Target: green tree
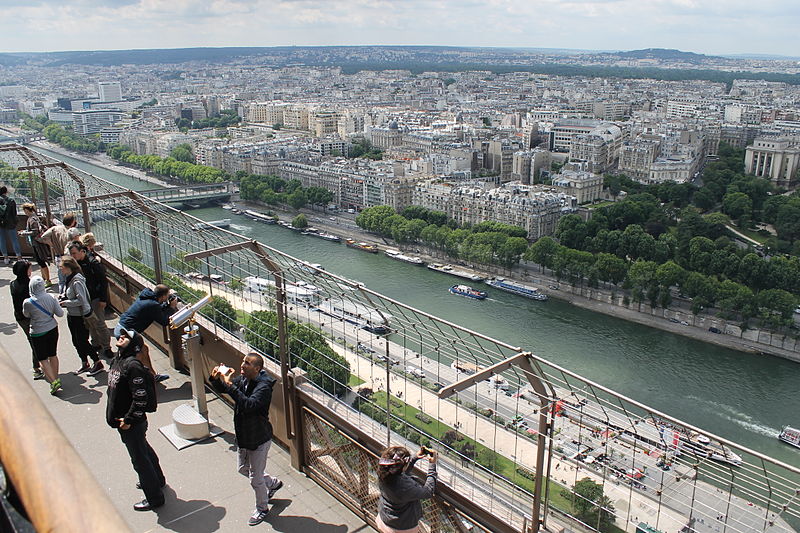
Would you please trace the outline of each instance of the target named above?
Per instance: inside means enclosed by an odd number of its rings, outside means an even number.
[[[143,252],[137,248],[135,247],[129,247],[127,251],[127,257],[135,261],[141,261],[143,258]]]
[[[191,163],[195,163],[195,158],[191,144],[184,143],[179,145],[172,149],[170,153],[170,157],[178,161]]]
[[[615,517],[615,509],[610,499],[604,495],[603,486],[586,477],[575,483],[571,492],[566,490],[562,491],[562,496],[573,499],[573,508],[577,518],[600,531],[608,531],[614,523]]]
[[[553,269],[553,261],[561,246],[549,237],[545,236],[536,241],[528,250],[524,255],[524,259],[541,265],[542,272],[547,268]]]
[[[302,189],[297,189],[290,193],[287,199],[288,204],[295,209],[299,209],[303,207],[307,204],[307,200],[305,195]]]
[[[627,265],[624,260],[612,254],[601,252],[596,255],[594,267],[597,278],[603,281],[612,283],[617,285],[624,280],[627,274]]]
[[[741,192],[732,192],[727,194],[723,198],[723,205],[722,209],[724,213],[737,220],[740,228],[747,228],[752,217],[752,208],[753,210],[752,200],[749,196]]]
[[[220,327],[230,332],[235,333],[239,330],[239,325],[236,318],[236,311],[228,300],[220,296],[211,296],[211,300],[207,308],[202,311],[203,314],[213,321]]]
[[[176,271],[182,274],[199,270],[202,264],[200,260],[194,259],[186,262],[185,256],[190,252],[182,251],[178,251],[172,259],[167,262],[167,265]]]
[[[309,224],[306,215],[301,213],[294,217],[291,223],[292,226],[296,228],[307,228]]]

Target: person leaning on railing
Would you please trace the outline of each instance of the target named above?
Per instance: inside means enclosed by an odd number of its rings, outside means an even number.
[[[69,212],[64,215],[62,220],[62,224],[54,224],[41,235],[40,240],[50,245],[57,271],[59,283],[59,292],[62,292],[64,288],[64,277],[60,267],[62,257],[63,258],[65,247],[70,243],[69,230],[77,225],[77,220],[74,213]]]
[[[436,451],[422,447],[413,460],[408,449],[401,446],[393,446],[384,450],[380,457],[377,469],[379,482],[380,496],[376,521],[380,533],[415,533],[419,531],[419,521],[422,516],[421,500],[431,498],[434,494],[437,475],[436,466],[438,455]],[[408,473],[417,461],[427,456],[429,461],[426,482],[422,485]]]

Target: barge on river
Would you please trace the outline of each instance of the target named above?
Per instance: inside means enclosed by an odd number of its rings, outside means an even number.
[[[475,282],[480,282],[484,280],[484,278],[478,275],[459,269],[454,268],[452,265],[446,264],[431,263],[427,265],[428,269],[466,279]]]
[[[507,280],[503,278],[491,278],[484,283],[501,290],[535,300],[542,301],[546,301],[549,297],[545,294],[539,292],[538,288],[515,281]]]

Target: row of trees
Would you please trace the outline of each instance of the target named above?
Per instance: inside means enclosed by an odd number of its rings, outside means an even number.
[[[287,328],[289,344],[290,366],[300,368],[306,371],[310,380],[325,391],[338,396],[347,391],[350,374],[350,363],[331,348],[321,330],[311,325],[288,320]],[[249,316],[245,339],[253,348],[275,360],[278,346],[277,313],[270,311],[255,311]]]
[[[363,229],[391,238],[400,243],[418,242],[442,251],[454,258],[486,265],[493,264],[511,268],[517,264],[528,247],[525,230],[517,227],[499,223],[487,222],[461,229],[452,221],[448,221],[444,213],[432,211],[416,206],[407,209],[401,214],[397,214],[391,206],[376,206],[362,211],[356,218],[356,223]],[[441,225],[434,222],[444,222]]]
[[[50,123],[43,128],[42,132],[49,141],[53,142],[73,151],[91,153],[99,152],[104,150],[106,145],[100,140],[99,135],[81,136],[55,123]]]
[[[310,205],[315,206],[327,206],[333,199],[333,192],[321,187],[313,187],[303,188],[299,180],[287,181],[274,176],[241,173],[235,175],[240,181],[240,195],[242,199],[264,202],[269,205],[285,204],[297,209]]]
[[[365,158],[375,160],[381,160],[383,156],[383,152],[379,149],[374,147],[368,139],[364,138],[360,138],[355,140],[349,150],[349,158]]]
[[[692,311],[696,314],[705,308],[718,307],[723,318],[732,319],[738,318],[745,322],[751,318],[758,318],[761,325],[773,328],[792,325],[794,309],[797,305],[797,297],[787,290],[776,288],[764,289],[757,293],[748,285],[732,280],[685,269],[671,259],[661,263],[640,259],[631,262],[613,254],[602,252],[596,254],[563,246],[547,236],[532,244],[524,255],[525,259],[552,270],[559,279],[567,279],[574,284],[588,283],[593,288],[601,281],[630,289],[631,299],[635,302],[647,302],[654,307],[666,307],[672,302],[674,290],[692,300]],[[766,274],[758,269],[764,262],[752,252],[742,262],[742,272],[754,280]],[[707,239],[702,236],[692,240],[692,248],[702,248]]]
[[[230,176],[222,170],[207,166],[184,161],[179,161],[171,157],[164,158],[154,155],[136,155],[129,147],[121,145],[115,145],[108,148],[107,152],[110,157],[123,163],[148,170],[158,175],[169,178],[176,178],[189,183],[216,183],[226,181]]]

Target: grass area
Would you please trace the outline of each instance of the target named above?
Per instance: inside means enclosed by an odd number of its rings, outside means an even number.
[[[348,382],[348,386],[352,388],[360,385],[364,383],[365,383],[365,381],[359,377],[351,373]]]
[[[764,236],[757,231],[749,229],[744,229],[736,227],[739,232],[760,243],[764,244],[768,238],[769,239],[771,235]]]
[[[580,207],[585,207],[589,209],[596,209],[614,204],[614,202],[608,201],[603,201],[605,202],[600,202],[588,205],[583,205]]]

